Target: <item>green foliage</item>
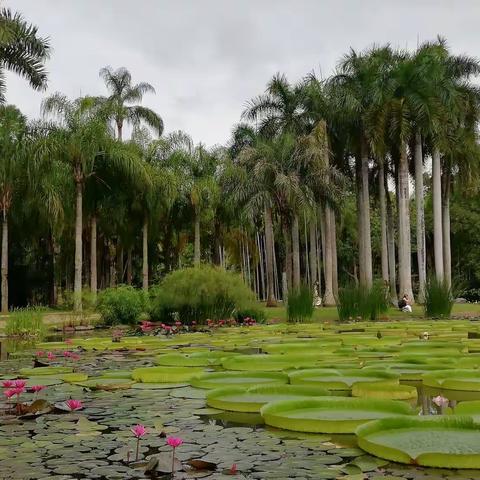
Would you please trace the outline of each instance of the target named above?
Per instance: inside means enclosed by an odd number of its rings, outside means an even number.
[[[287,304],[287,319],[289,323],[302,323],[311,320],[314,311],[313,300],[313,294],[308,285],[301,285],[298,289],[293,289],[288,293]]]
[[[83,288],[82,291],[82,302],[83,310],[90,311],[96,309],[96,295],[93,294],[89,288]],[[74,303],[74,294],[73,290],[65,290],[62,294],[61,298],[59,298],[59,306],[65,309],[72,310]]]
[[[372,287],[368,289],[362,286],[354,285],[340,289],[337,300],[337,309],[340,321],[345,321],[358,318],[359,317],[364,320],[374,320],[378,319],[379,314],[386,312],[388,309],[388,294],[387,290],[381,282],[375,282]]]
[[[145,311],[146,303],[142,292],[130,286],[123,285],[113,288],[109,288],[103,291],[99,295],[97,308],[102,318],[103,323],[107,325],[124,324],[135,324],[140,318],[141,314]]]
[[[33,308],[28,308],[16,309],[12,311],[6,321],[5,333],[9,336],[39,336],[43,335],[45,328],[42,317],[45,310],[34,306]]]
[[[424,310],[426,317],[434,318],[449,317],[452,310],[454,301],[451,287],[445,282],[432,277],[428,281],[426,286]]]
[[[265,323],[266,319],[266,315],[264,310],[255,306],[251,306],[247,308],[238,309],[236,312],[235,317],[236,320],[241,322],[246,319],[249,318],[254,320],[258,323]]]
[[[243,281],[239,275],[217,268],[209,266],[203,266],[178,270],[167,275],[161,284],[152,290],[151,295],[150,315],[153,321],[173,322],[177,317],[184,323],[190,324],[194,321],[202,325],[207,319],[217,320],[230,318],[246,311],[252,311],[256,307],[254,294]]]

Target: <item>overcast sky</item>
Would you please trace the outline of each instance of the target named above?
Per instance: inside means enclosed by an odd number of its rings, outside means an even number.
[[[39,116],[40,103],[45,94],[60,91],[71,97],[88,94],[98,95],[106,93],[98,72],[102,66],[126,67],[131,71],[134,81],[147,81],[155,87],[157,94],[144,97],[143,104],[161,114],[167,131],[181,129],[209,145],[226,142],[248,99],[262,92],[268,80],[276,72],[284,72],[292,82],[313,70],[326,76],[331,74],[339,58],[351,47],[361,50],[373,44],[390,42],[394,46],[415,48],[417,42],[432,39],[438,34],[446,37],[454,52],[480,56],[480,1],[474,0],[98,0],[4,0],[5,4],[22,13],[30,21],[38,26],[41,35],[50,37],[53,53],[47,65],[50,75],[48,92],[33,92],[25,81],[12,75],[8,76],[7,99],[31,117]]]

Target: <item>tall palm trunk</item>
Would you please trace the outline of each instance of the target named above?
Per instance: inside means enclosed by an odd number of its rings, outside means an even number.
[[[265,243],[266,249],[265,253],[267,276],[267,306],[272,307],[276,305],[274,291],[274,267],[273,263],[274,245],[274,239],[272,215],[272,210],[270,206],[266,206],[264,211],[265,233]]]
[[[389,283],[388,253],[387,232],[387,218],[386,201],[385,180],[384,159],[379,160],[379,172],[378,176],[379,184],[379,198],[380,216],[381,238],[381,263],[382,279],[385,285]]]
[[[331,248],[332,252],[332,286],[334,295],[334,299],[338,297],[338,276],[337,253],[337,247],[336,224],[335,213],[333,209],[329,208],[331,220],[330,221]]]
[[[324,211],[324,229],[325,233],[324,248],[324,271],[325,283],[324,306],[336,305],[334,294],[333,281],[332,238],[332,232],[331,234],[332,226],[331,224],[332,220],[332,216],[330,213],[330,207],[326,204]]]
[[[447,285],[450,287],[452,282],[451,261],[451,250],[450,227],[450,202],[451,180],[451,175],[449,169],[445,168],[442,177],[443,181],[442,204],[442,222],[443,244],[444,279]]]
[[[8,313],[8,248],[8,217],[7,213],[5,209],[3,209],[2,228],[2,239],[1,262],[1,309],[2,313]]]
[[[83,194],[83,185],[81,181],[76,181],[76,200],[75,223],[75,264],[74,271],[75,269],[74,282],[74,311],[78,312],[82,312],[82,238]]]
[[[117,139],[120,141],[122,141],[122,135],[123,125],[123,121],[120,119],[118,119],[117,122]]]
[[[142,287],[144,291],[148,291],[149,285],[149,278],[148,255],[148,218],[145,214],[142,231],[143,254],[142,275]]]
[[[296,213],[293,218],[292,227],[292,244],[293,266],[293,288],[297,289],[300,285],[300,256],[299,233],[299,223],[298,216]]]
[[[387,177],[385,174],[384,179],[384,188],[386,196],[387,224],[387,233],[388,255],[389,285],[391,301],[396,305],[398,298],[397,294],[396,275],[395,243],[395,225],[392,204],[390,194],[388,191],[388,184]]]
[[[93,215],[91,219],[90,244],[90,287],[94,303],[96,301],[97,291],[97,234],[97,222],[96,215]]]
[[[310,275],[312,290],[318,280],[317,269],[317,249],[316,226],[316,222],[314,217],[309,223],[309,236],[310,250],[309,261]]]
[[[127,253],[127,264],[126,281],[128,285],[132,284],[133,271],[132,262],[132,247],[129,247]]]
[[[373,281],[372,264],[371,237],[370,212],[369,195],[369,166],[368,147],[365,139],[363,136],[361,143],[360,161],[357,169],[358,207],[359,240],[360,254],[359,266],[360,268],[360,283],[368,288],[371,287]]]
[[[434,244],[434,258],[436,277],[439,281],[443,281],[444,277],[443,242],[442,209],[441,176],[441,162],[439,148],[435,148],[432,157],[432,188],[433,210]]]
[[[195,267],[200,265],[200,260],[201,256],[200,251],[201,246],[200,243],[200,213],[198,209],[199,208],[195,208],[194,231],[194,263]]]
[[[418,264],[419,284],[418,299],[419,303],[424,303],[425,297],[426,271],[426,252],[425,229],[424,206],[423,158],[422,149],[422,137],[418,132],[415,136],[415,189],[416,215],[417,258]]]
[[[291,237],[288,224],[284,220],[283,227],[283,232],[285,247],[285,265],[284,272],[285,270],[286,290],[284,293],[283,298],[285,299],[289,291],[292,287],[292,258]]]
[[[410,232],[409,190],[408,160],[407,157],[406,145],[403,141],[401,145],[398,178],[398,202],[399,208],[398,215],[399,233],[398,231],[399,243],[399,264],[400,294],[402,295],[407,294],[413,303],[413,293],[411,279],[411,255]]]
[[[52,247],[52,273],[53,277],[52,280],[53,284],[52,301],[52,305],[56,306],[58,302],[58,295],[60,290],[61,282],[59,282],[60,275],[58,271],[59,263],[58,259],[60,254],[60,246],[57,242],[55,237],[52,233],[51,239]]]

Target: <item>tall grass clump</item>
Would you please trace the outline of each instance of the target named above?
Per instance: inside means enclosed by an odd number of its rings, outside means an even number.
[[[287,297],[287,319],[289,323],[301,323],[309,321],[312,318],[314,309],[313,302],[313,293],[309,286],[305,285],[301,285],[300,287],[290,290]]]
[[[425,293],[424,313],[426,317],[437,318],[449,317],[453,307],[454,301],[452,289],[447,282],[432,277],[427,281]]]
[[[27,337],[31,336],[40,337],[45,333],[45,327],[43,321],[43,315],[44,309],[36,307],[29,307],[27,308],[21,308],[13,310],[9,315],[6,321],[5,333],[9,336],[18,336]]]
[[[238,317],[243,312],[258,321],[265,317],[262,312],[258,309],[255,296],[251,289],[247,286],[240,275],[210,266],[201,266],[174,271],[166,276],[160,284],[152,289],[150,297],[150,315],[152,320],[171,323],[177,319],[186,324],[191,324],[195,322],[200,325],[206,323],[207,319],[218,320]]]
[[[386,287],[380,282],[375,282],[371,288],[367,288],[359,285],[353,285],[346,287],[340,289],[337,298],[337,309],[340,321],[344,321],[353,320],[359,318],[363,320],[377,320],[380,314],[388,311],[388,293]]]
[[[103,290],[98,296],[97,309],[101,316],[102,322],[106,325],[126,324],[133,325],[139,321],[141,314],[147,309],[144,294],[140,291],[131,286],[121,285],[120,286]]]

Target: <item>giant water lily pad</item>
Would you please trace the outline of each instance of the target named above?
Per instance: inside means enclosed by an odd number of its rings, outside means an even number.
[[[322,398],[280,401],[266,404],[260,411],[267,425],[290,430],[315,433],[353,433],[358,426],[370,420],[401,415],[409,415],[413,413],[410,407],[405,403],[392,400],[380,400],[337,397],[326,397]]]
[[[203,372],[203,368],[187,367],[145,367],[134,369],[132,372],[132,377],[135,381],[145,383],[179,383],[189,381],[193,376]]]
[[[77,382],[77,384],[90,389],[97,390],[104,390],[108,391],[123,390],[128,389],[134,384],[134,380],[112,378],[106,377],[95,377],[88,380],[80,382]]]
[[[434,417],[410,417],[383,419],[371,422],[361,426],[356,431],[359,446],[370,454],[396,462],[432,467],[447,468],[480,468],[480,427],[469,417],[440,416]]]
[[[242,355],[230,357],[223,360],[222,364],[224,368],[228,370],[251,371],[279,371],[297,368],[307,368],[313,365],[314,366],[324,359],[320,356],[313,353],[309,355],[305,354],[301,355],[298,354],[270,355],[261,354],[257,355]]]
[[[73,368],[69,367],[57,366],[47,366],[49,367],[27,368],[21,368],[19,371],[20,375],[25,376],[31,376],[52,375],[60,375],[73,372]]]
[[[463,391],[476,392],[480,392],[480,372],[476,370],[446,370],[423,375],[422,379],[425,386],[449,390]]]
[[[393,385],[390,383],[377,382],[373,383],[365,382],[358,382],[352,386],[352,396],[356,397],[401,400],[406,400],[417,399],[417,390],[415,387],[407,385]]]
[[[172,353],[161,355],[156,357],[155,362],[159,365],[168,366],[197,367],[217,365],[221,364],[223,359],[229,356],[235,355],[234,353],[221,351],[200,351],[202,352],[186,353]]]
[[[200,388],[211,389],[232,386],[243,387],[247,387],[259,384],[284,384],[288,383],[288,376],[282,373],[272,372],[215,372],[213,373],[208,373],[198,376],[192,377],[190,384],[195,387]]]
[[[212,407],[224,410],[240,412],[250,412],[255,413],[260,412],[261,407],[267,403],[274,401],[295,399],[314,396],[317,397],[330,395],[329,391],[318,387],[314,387],[299,385],[290,385],[264,385],[245,388],[239,387],[231,387],[215,389],[207,393],[206,400],[208,405]]]
[[[339,390],[341,391],[348,390],[356,383],[361,382],[390,381],[394,384],[398,383],[399,375],[393,372],[377,370],[357,369],[336,370],[334,369],[312,369],[293,372],[289,374],[291,384],[302,384],[317,385],[332,390]]]

